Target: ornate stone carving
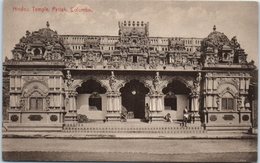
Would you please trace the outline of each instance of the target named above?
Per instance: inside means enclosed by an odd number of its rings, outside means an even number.
[[[29,97],[34,93],[38,94],[38,96],[46,97],[47,96],[49,91],[48,87],[41,82],[39,81],[32,81],[34,82],[29,82],[29,83],[25,85],[22,91],[22,97]]]
[[[232,85],[237,89],[235,90],[239,90],[239,83],[237,79],[231,78],[222,78],[220,79],[219,80],[219,81],[217,89],[219,89],[219,88],[224,86],[222,85],[227,85],[228,84]],[[234,89],[233,91],[235,91]]]
[[[215,25],[213,29],[213,30],[214,31],[209,34],[207,38],[203,39],[201,45],[201,50],[203,53],[204,57],[204,63],[209,64],[227,63],[228,64],[238,63],[243,64],[247,63],[246,58],[247,55],[245,54],[243,49],[241,49],[240,45],[237,41],[237,39],[235,35],[230,41],[225,34],[217,31],[216,30]]]
[[[25,83],[24,87],[31,82],[36,81],[40,82],[45,85],[47,86],[48,84],[47,85],[48,77],[44,76],[23,76],[22,79],[23,79]]]
[[[58,119],[57,115],[51,115],[50,118],[51,121],[54,122],[58,120]]]
[[[201,78],[201,73],[199,72],[196,78],[193,82],[193,86],[194,86],[192,90],[193,93],[199,94],[200,90],[200,84],[202,77]]]
[[[211,115],[210,117],[210,121],[216,121],[217,120],[217,116],[215,115]]]
[[[153,85],[153,81],[152,77],[148,76],[143,76],[139,77],[141,76],[127,75],[119,75],[121,76],[117,76],[117,82],[118,80],[117,89],[116,89],[119,93],[120,88],[124,87],[126,83],[130,82],[132,80],[137,80],[144,84],[144,86],[148,88],[151,94],[151,91],[152,93],[154,89]]]
[[[25,102],[26,102],[25,98],[21,98],[20,100],[20,104],[21,110],[25,110]]]
[[[70,71],[71,70],[67,70],[66,79],[67,77],[66,82],[67,87],[70,87],[72,85],[73,81]]]
[[[224,115],[223,118],[225,121],[233,121],[231,120],[235,119],[234,115]]]
[[[47,108],[47,111],[50,106],[50,97],[48,96],[45,98],[46,102],[46,110]]]
[[[14,49],[12,50],[13,56],[13,60],[25,61],[36,60],[62,60],[65,52],[65,49],[63,45],[63,41],[61,39],[58,35],[57,32],[52,30],[51,30],[48,25],[47,27],[31,33],[28,31],[26,31],[26,36],[21,38],[19,43],[15,45]]]
[[[40,121],[44,118],[40,115],[31,115],[27,118],[31,121]]]
[[[237,98],[237,109],[240,110],[242,106],[242,99],[241,98]]]
[[[242,118],[243,121],[248,121],[249,119],[249,115],[243,115]]]
[[[12,122],[17,122],[19,119],[20,118],[16,115],[12,115],[10,118]]]
[[[154,79],[153,80],[153,85],[155,90],[157,91],[160,84],[160,80],[161,80],[159,73],[160,72],[156,72],[156,75]]]
[[[177,80],[181,82],[186,85],[186,87],[192,90],[194,87],[193,81],[194,79],[190,76],[173,76],[175,77],[168,76],[164,76],[162,79],[161,89],[166,88],[169,83],[175,80]]]
[[[116,79],[113,71],[111,71],[111,75],[109,79],[109,84],[112,91],[115,91],[116,87],[116,84],[117,80]]]
[[[234,38],[233,36],[230,42],[230,43],[233,47],[235,50],[241,49],[240,46],[240,45],[237,40],[236,36],[234,36]]]

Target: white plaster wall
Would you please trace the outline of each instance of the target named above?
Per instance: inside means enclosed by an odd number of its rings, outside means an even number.
[[[104,119],[106,112],[107,103],[107,99],[105,94],[100,94],[100,95],[102,99],[102,111],[96,110],[98,111],[90,110],[89,109],[89,98],[91,94],[79,94],[78,93],[76,102],[77,108],[77,113],[79,114],[86,115],[89,119],[93,119],[100,120]]]
[[[172,119],[177,120],[183,119],[183,111],[186,106],[187,106],[188,110],[190,110],[189,107],[189,99],[187,95],[176,95],[177,101],[177,111],[171,110],[164,110],[163,113],[165,116],[168,112],[169,114],[170,112]],[[163,106],[164,104],[164,99],[163,101]]]

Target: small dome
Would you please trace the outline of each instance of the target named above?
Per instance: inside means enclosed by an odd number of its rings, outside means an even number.
[[[204,38],[201,43],[201,47],[202,51],[203,51],[209,48],[217,49],[221,48],[225,45],[230,49],[231,42],[230,41],[227,36],[223,33],[216,31],[216,27],[214,25],[213,29],[213,33],[212,31],[208,36],[209,37]]]
[[[210,33],[207,38],[213,41],[211,42],[213,43],[217,44],[215,43],[222,44],[223,42],[223,45],[228,44],[229,44],[230,41],[229,40],[227,36],[223,33],[216,31],[214,31]]]

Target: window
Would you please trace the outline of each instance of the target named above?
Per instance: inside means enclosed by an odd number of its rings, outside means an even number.
[[[39,97],[31,97],[30,100],[30,109],[33,110],[43,110],[43,98]]]
[[[165,96],[164,101],[165,110],[173,110],[177,111],[177,99],[175,95],[172,93],[170,92]]]
[[[41,55],[41,52],[37,47],[34,51],[34,55],[36,56]]]
[[[233,110],[234,108],[234,99],[232,98],[222,98],[222,109],[225,110]]]
[[[100,95],[96,92],[93,92],[91,96],[89,98],[89,109],[94,111],[95,110],[100,110],[101,112],[102,108],[102,99]]]
[[[133,63],[137,63],[137,56],[133,56]]]

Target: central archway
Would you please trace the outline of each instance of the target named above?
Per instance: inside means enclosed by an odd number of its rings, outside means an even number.
[[[144,108],[145,106],[145,97],[146,95],[149,91],[149,89],[145,87],[143,83],[142,83],[137,80],[131,80],[131,81],[125,84],[125,86],[120,89],[122,100],[122,106],[125,107],[128,112],[132,112],[135,119],[136,118],[143,119],[145,114]]]

